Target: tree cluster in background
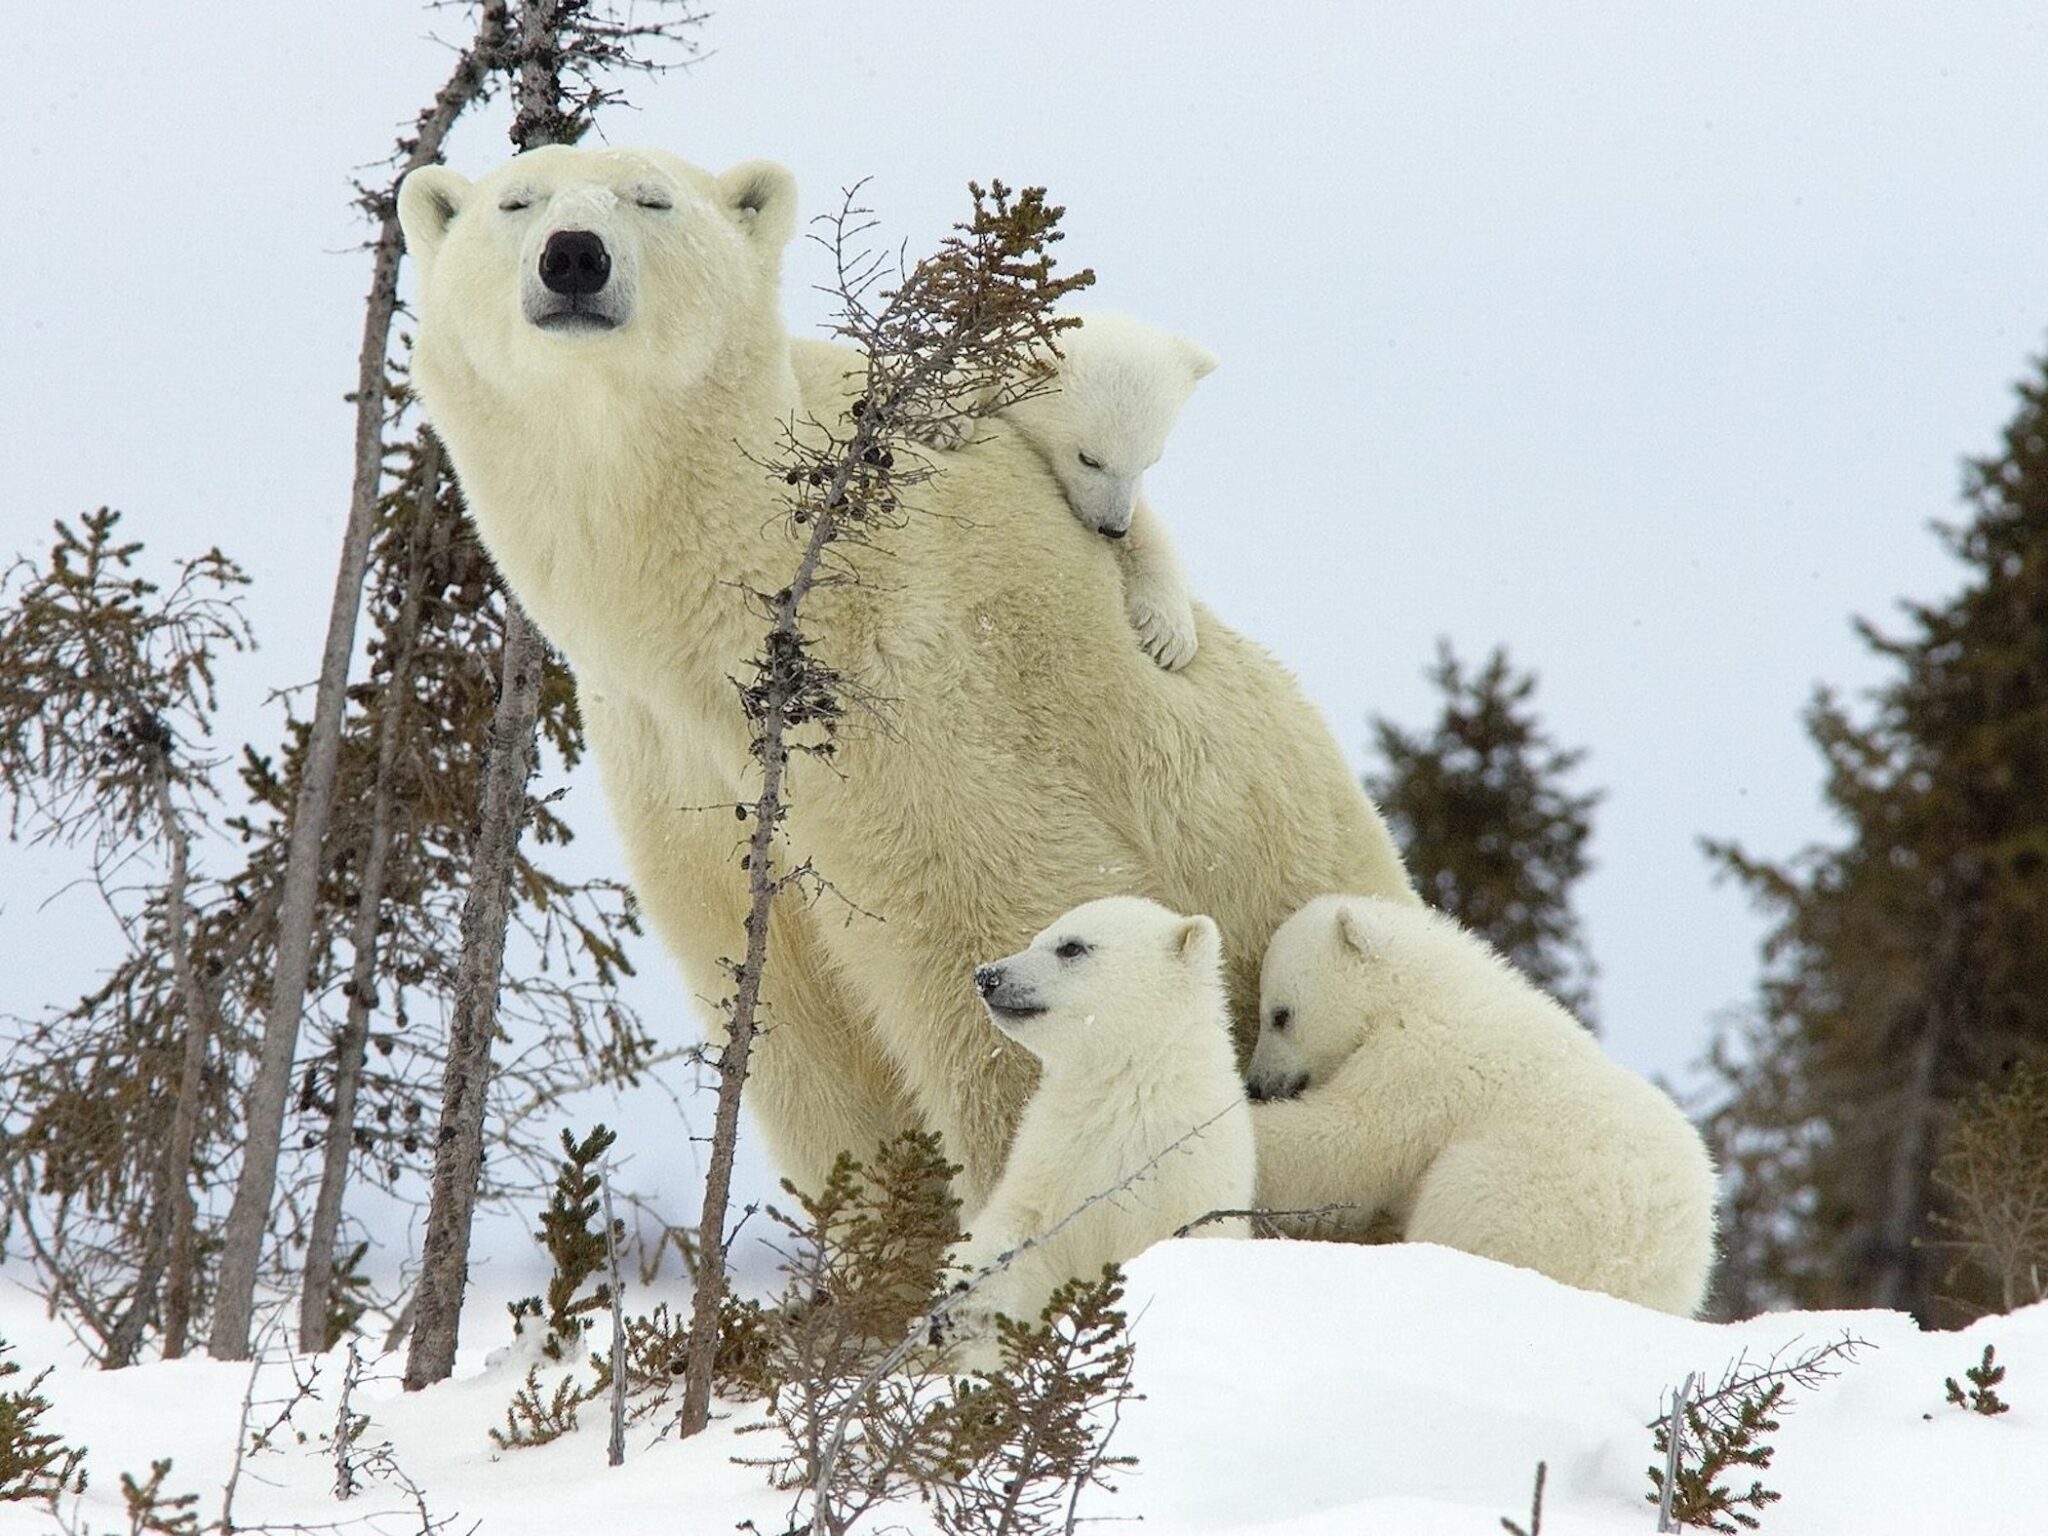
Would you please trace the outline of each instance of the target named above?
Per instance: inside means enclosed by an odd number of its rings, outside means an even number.
[[[217,1357],[247,1354],[256,1281],[299,1291],[301,1346],[324,1350],[371,1302],[363,1276],[362,1184],[417,1205],[448,1142],[436,1119],[453,1025],[479,1019],[487,1072],[470,1074],[478,1127],[470,1199],[539,1194],[554,1174],[549,1109],[577,1088],[634,1082],[659,1056],[618,993],[638,919],[623,885],[558,876],[544,855],[573,836],[553,799],[526,793],[538,746],[551,777],[581,757],[582,733],[567,672],[531,636],[468,525],[445,454],[412,413],[396,316],[396,181],[435,158],[459,115],[512,81],[526,126],[558,129],[612,99],[607,70],[655,67],[636,49],[682,39],[697,17],[678,5],[627,21],[593,0],[487,0],[468,8],[475,33],[361,205],[377,226],[358,389],[356,481],[312,716],[287,711],[280,743],[231,754],[215,735],[215,675],[226,657],[253,644],[236,599],[248,578],[217,549],[163,570],[107,509],[59,524],[47,557],[19,557],[0,580],[0,782],[13,835],[83,849],[122,946],[94,991],[41,1017],[0,1019],[0,1253],[23,1254],[92,1353],[110,1367],[208,1342]],[[529,696],[523,732],[501,720],[513,678]],[[359,615],[368,621],[367,665],[349,677]],[[494,825],[485,789],[510,783]],[[498,892],[482,921],[473,909],[486,885]],[[460,1012],[466,982],[488,1006]]]
[[[1603,792],[1574,790],[1568,782],[1587,754],[1557,747],[1536,716],[1533,702],[1537,678],[1514,670],[1504,648],[1496,648],[1476,671],[1469,671],[1445,641],[1427,675],[1442,698],[1440,716],[1426,732],[1413,732],[1377,716],[1370,724],[1379,765],[1365,777],[1366,786],[1386,817],[1418,890],[1428,904],[1454,917],[1497,949],[1534,982],[1591,1025],[1593,965],[1572,900],[1573,889],[1588,871],[1592,816]]]
[[[2048,1186],[2038,1071],[2048,1057],[2048,374],[2035,370],[1997,453],[1967,466],[1967,519],[1939,531],[1964,570],[1960,590],[1941,604],[1908,603],[1901,635],[1860,623],[1859,634],[1893,671],[1860,712],[1823,688],[1807,713],[1808,732],[1827,763],[1826,798],[1844,838],[1775,862],[1718,842],[1708,852],[1772,917],[1758,1004],[1723,1030],[1710,1059],[1717,1098],[1707,1126],[1729,1181],[1720,1308],[1736,1315],[1767,1307],[1901,1306],[1928,1322],[1955,1322],[2040,1295]]]

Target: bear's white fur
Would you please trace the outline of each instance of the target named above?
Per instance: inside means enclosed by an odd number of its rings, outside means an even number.
[[[1346,895],[1314,900],[1275,933],[1261,975],[1261,1030],[1251,1069],[1261,1208],[1288,1212],[1350,1205],[1342,1224],[1356,1235],[1384,1211],[1395,1219],[1405,1240],[1436,1243],[1542,1272],[1560,1281],[1687,1316],[1704,1300],[1714,1255],[1716,1175],[1701,1138],[1668,1095],[1611,1061],[1574,1017],[1453,920],[1418,907]]]
[[[1255,1191],[1253,1130],[1231,1038],[1217,927],[1205,916],[1182,917],[1149,900],[1125,897],[1091,901],[1056,919],[1022,952],[976,970],[975,982],[995,1026],[1040,1059],[1040,1084],[1024,1110],[1000,1180],[952,1261],[972,1277],[1014,1252],[1007,1266],[985,1275],[953,1320],[967,1337],[986,1334],[985,1318],[997,1312],[1034,1323],[1055,1289],[1070,1278],[1092,1279],[1211,1212],[1247,1210]],[[1196,1229],[1201,1236],[1244,1236],[1243,1217],[1227,1217]]]
[[[1354,889],[1414,900],[1390,837],[1321,720],[1271,658],[1197,610],[1202,652],[1184,672],[1166,675],[1130,643],[1113,549],[1078,523],[1038,455],[999,419],[915,492],[911,523],[882,547],[841,549],[861,580],[819,591],[805,613],[819,653],[881,700],[882,721],[849,720],[833,764],[792,757],[787,852],[830,881],[837,895],[777,898],[748,1101],[783,1172],[815,1190],[842,1148],[864,1155],[903,1129],[938,1131],[971,1205],[991,1189],[1037,1068],[1023,1048],[997,1042],[963,978],[974,957],[1013,951],[1051,915],[1092,897],[1137,892],[1216,918],[1243,1048],[1256,1028],[1257,960],[1281,919],[1319,890]],[[789,173],[757,161],[716,176],[657,150],[548,148],[520,156],[474,183],[441,166],[411,174],[399,210],[419,278],[413,377],[495,564],[538,625],[567,658],[639,899],[699,996],[714,1001],[729,990],[721,959],[739,953],[748,894],[733,806],[759,794],[733,678],[746,675],[764,628],[747,591],[773,592],[789,580],[799,555],[777,478],[763,472],[791,422],[840,420],[853,395],[843,347],[790,341],[780,316],[780,255],[797,222]],[[566,300],[534,276],[555,234],[593,234],[609,254],[608,284]]]
[[[1059,355],[1039,358],[1036,388],[1000,412],[1047,464],[1083,526],[1121,542],[1127,613],[1147,653],[1166,670],[1178,670],[1191,661],[1198,647],[1189,581],[1163,525],[1142,492],[1142,475],[1159,460],[1178,414],[1198,382],[1217,366],[1213,356],[1191,341],[1115,312],[1091,312],[1058,334]],[[972,417],[941,424],[935,442],[955,447],[972,435]]]

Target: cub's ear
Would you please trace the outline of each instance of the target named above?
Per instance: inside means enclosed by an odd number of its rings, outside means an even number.
[[[398,196],[398,214],[408,254],[424,269],[435,257],[448,229],[471,190],[470,181],[444,165],[426,165],[413,170],[403,179]]]
[[[1191,384],[1199,381],[1215,370],[1219,361],[1203,347],[1183,337],[1175,337],[1175,347],[1188,371]]]
[[[1173,943],[1174,953],[1188,963],[1208,962],[1212,964],[1220,962],[1222,949],[1220,932],[1213,920],[1205,915],[1193,915],[1182,920],[1176,932]]]
[[[1373,950],[1364,926],[1355,912],[1347,907],[1339,907],[1337,914],[1337,927],[1340,944],[1360,959],[1370,961],[1373,957]]]
[[[743,232],[765,252],[779,252],[794,231],[796,220],[796,184],[788,169],[763,159],[736,165],[718,178],[719,191],[728,212]]]

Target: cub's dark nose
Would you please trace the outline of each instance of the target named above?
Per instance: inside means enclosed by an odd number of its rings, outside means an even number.
[[[594,294],[606,286],[612,262],[601,237],[589,230],[556,231],[547,241],[540,259],[540,273],[543,283],[550,291],[570,297]]]
[[[974,973],[974,983],[978,993],[985,998],[989,997],[1002,985],[1003,973],[999,966],[991,965],[984,965],[977,968]]]

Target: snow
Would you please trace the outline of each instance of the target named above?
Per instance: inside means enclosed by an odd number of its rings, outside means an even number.
[[[1762,1513],[1763,1532],[1840,1536],[1966,1530],[1977,1536],[2041,1531],[2040,1492],[2048,1476],[2048,1303],[1954,1333],[1924,1333],[1898,1313],[1767,1314],[1732,1326],[1695,1323],[1559,1286],[1536,1275],[1420,1244],[1377,1248],[1214,1239],[1161,1245],[1132,1265],[1128,1294],[1142,1401],[1127,1405],[1113,1448],[1140,1463],[1083,1506],[1084,1516],[1141,1522],[1149,1536],[1489,1536],[1507,1515],[1526,1525],[1534,1465],[1549,1463],[1543,1530],[1561,1536],[1649,1533],[1650,1420],[1666,1392],[1693,1369],[1716,1381],[1731,1359],[1826,1343],[1848,1331],[1873,1346],[1811,1392],[1794,1389],[1764,1482],[1784,1497]],[[684,1445],[635,1428],[624,1467],[606,1466],[603,1412],[586,1407],[582,1429],[548,1446],[501,1453],[488,1441],[524,1371],[495,1298],[474,1298],[456,1380],[415,1395],[398,1390],[399,1359],[375,1360],[357,1404],[372,1417],[363,1442],[385,1441],[450,1530],[509,1536],[583,1530],[612,1533],[782,1531],[790,1500],[734,1457],[762,1455],[768,1437],[737,1433],[758,1414],[729,1404],[708,1435]],[[199,1492],[202,1521],[218,1516],[251,1368],[194,1359],[102,1374],[79,1363],[62,1330],[20,1286],[0,1283],[0,1330],[29,1372],[54,1362],[47,1423],[89,1451],[90,1490],[67,1511],[77,1529],[123,1530],[118,1474],[172,1456],[171,1488]],[[320,1399],[295,1415],[309,1441],[247,1458],[235,1504],[236,1522],[325,1524],[385,1510],[366,1530],[417,1531],[401,1493],[377,1486],[339,1505],[320,1434],[332,1424],[340,1352],[321,1360]],[[1975,1364],[1988,1342],[2010,1373],[2000,1389],[2013,1411],[1992,1419],[1945,1404],[1943,1381]],[[52,1531],[50,1514],[0,1505],[0,1533]],[[291,1385],[282,1361],[264,1367],[254,1396],[275,1400]],[[907,1507],[863,1528],[929,1531],[920,1511]]]

